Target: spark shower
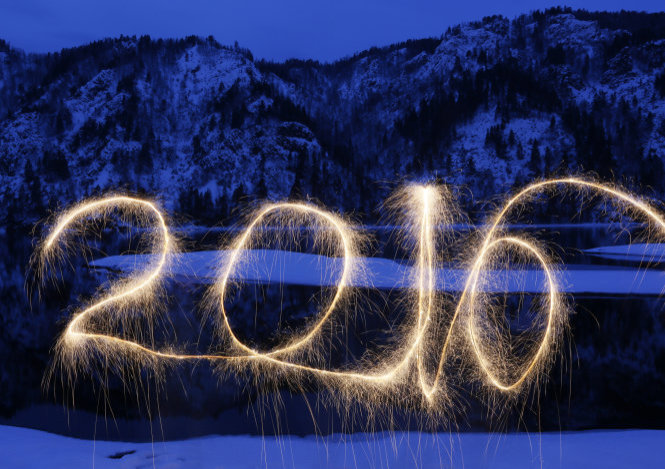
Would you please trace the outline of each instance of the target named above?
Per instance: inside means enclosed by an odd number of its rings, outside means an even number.
[[[177,262],[178,242],[172,234],[166,216],[154,202],[121,194],[83,201],[53,218],[35,256],[42,279],[53,278],[69,255],[80,253],[76,239],[83,239],[91,226],[113,217],[141,227],[146,249],[154,254],[145,267],[103,288],[94,299],[75,309],[55,348],[55,368],[71,379],[101,369],[122,374],[129,368],[154,371],[161,379],[168,379],[168,370],[182,362],[210,362],[219,372],[251,376],[260,387],[286,383],[296,387],[314,380],[328,390],[336,403],[352,400],[377,410],[397,405],[416,406],[428,415],[454,418],[459,383],[473,382],[490,403],[513,402],[537,386],[557,355],[566,328],[571,304],[558,288],[560,266],[543,244],[525,235],[507,234],[506,217],[522,211],[537,198],[553,198],[569,191],[587,199],[600,198],[622,216],[645,225],[645,242],[665,241],[665,217],[649,201],[616,186],[576,177],[536,181],[509,197],[477,232],[476,240],[464,249],[465,278],[463,290],[454,296],[437,287],[436,269],[445,259],[446,229],[460,217],[457,201],[446,186],[412,184],[402,187],[386,203],[407,233],[403,241],[413,253],[414,275],[403,295],[404,321],[395,331],[390,346],[341,368],[326,367],[327,344],[357,296],[352,280],[362,275],[362,237],[348,220],[317,205],[297,202],[267,203],[251,214],[240,233],[225,247],[227,255],[204,299],[206,318],[213,326],[216,345],[204,353],[186,353],[173,344],[157,345],[153,327],[164,313],[164,285],[170,263]],[[304,226],[314,232],[314,244],[321,253],[339,261],[335,287],[322,297],[318,313],[305,327],[279,339],[277,346],[266,349],[245,342],[235,331],[229,318],[229,297],[242,286],[235,273],[250,260],[252,251],[281,236],[291,236]],[[541,271],[544,282],[527,332],[514,336],[503,320],[505,306],[494,300],[487,290],[493,268],[531,264]]]

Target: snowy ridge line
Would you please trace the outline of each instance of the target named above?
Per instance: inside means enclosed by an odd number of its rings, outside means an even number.
[[[332,258],[320,255],[274,250],[251,250],[249,255],[262,262],[245,262],[232,276],[245,282],[266,283],[278,282],[286,284],[308,286],[335,286],[342,264],[342,258]],[[665,272],[651,269],[611,268],[596,269],[589,266],[571,266],[559,273],[560,290],[565,293],[619,295],[661,295],[665,289]],[[412,288],[415,267],[385,258],[362,258],[360,264],[364,275],[351,278],[348,285],[356,287],[384,289],[397,289]],[[176,254],[173,262],[169,263],[168,274],[184,282],[207,284],[214,282],[218,272],[224,264],[230,251],[200,251]],[[545,277],[541,271],[521,269],[509,271],[489,271],[482,289],[488,292],[510,292],[545,293]],[[105,257],[90,262],[89,267],[124,272],[129,272],[140,269],[155,258],[153,254],[136,254]],[[444,291],[458,292],[463,289],[467,274],[467,270],[456,268],[438,268],[436,276],[436,289]]]

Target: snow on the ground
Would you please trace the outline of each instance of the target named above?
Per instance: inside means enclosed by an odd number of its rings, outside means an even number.
[[[324,437],[306,437],[214,436],[178,441],[139,443],[81,440],[20,427],[0,426],[0,451],[3,468],[97,468],[289,468],[300,469],[353,468],[357,469],[372,468],[475,468],[515,469],[528,468],[606,469],[631,468],[663,468],[662,450],[665,446],[665,431],[650,430],[595,431],[560,433],[531,433],[494,434],[474,433],[448,434],[412,433],[335,435]]]
[[[597,247],[585,250],[585,253],[597,257],[616,260],[643,262],[661,262],[665,256],[665,244],[653,243],[637,243],[633,244],[619,245]]]
[[[232,277],[248,282],[279,282],[285,284],[313,286],[333,286],[337,284],[342,268],[342,259],[287,251],[265,250],[253,250],[248,253],[249,258],[236,271]],[[621,295],[658,295],[665,291],[665,271],[656,270],[606,266],[602,267],[578,266],[573,265],[558,273],[559,289],[566,293],[573,293]],[[361,258],[359,271],[348,283],[353,286],[384,289],[408,288],[415,283],[418,274],[415,267],[385,258]],[[208,283],[213,282],[230,251],[199,251],[177,254],[169,268],[171,275],[185,282]],[[539,270],[490,271],[487,275],[488,281],[481,284],[484,291],[500,291],[534,293],[542,292],[546,285],[544,273]],[[111,256],[90,262],[91,267],[127,272],[145,267],[155,256],[146,254]],[[439,268],[437,272],[437,288],[446,291],[460,291],[464,285],[469,272],[458,268]]]

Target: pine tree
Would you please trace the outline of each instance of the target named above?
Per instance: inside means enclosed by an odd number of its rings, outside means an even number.
[[[534,175],[540,175],[542,171],[542,162],[540,153],[539,148],[539,144],[537,140],[533,140],[532,145],[528,166]]]
[[[32,213],[39,216],[42,212],[43,206],[41,183],[40,178],[37,177],[30,160],[26,160],[24,167],[24,178],[25,184],[28,190],[29,207],[30,207]]]
[[[255,194],[257,198],[262,200],[266,199],[268,195],[268,191],[266,185],[264,177],[261,177],[255,189]]]
[[[553,160],[553,155],[551,150],[550,147],[546,147],[544,159],[544,170],[546,174],[552,172],[554,163]]]
[[[144,142],[141,147],[136,160],[136,174],[145,174],[150,172],[153,168],[153,160],[151,152],[151,146],[149,142]]]

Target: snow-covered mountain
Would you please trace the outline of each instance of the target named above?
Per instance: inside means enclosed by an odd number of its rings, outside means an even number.
[[[330,204],[370,212],[385,195],[385,181],[406,177],[438,176],[452,183],[470,185],[479,196],[488,196],[545,173],[584,169],[609,175],[610,171],[663,192],[665,145],[665,14],[597,13],[556,9],[513,18],[493,17],[451,28],[442,36],[371,49],[331,64],[294,60],[279,64],[255,61],[248,50],[220,45],[212,39],[152,40],[148,37],[110,39],[48,55],[23,54],[3,43],[0,55],[0,192],[5,207],[14,199],[45,206],[50,198],[68,202],[93,192],[122,188],[161,196],[168,208],[199,218],[225,217],[232,202],[244,195],[281,198],[294,194],[315,196]]]

